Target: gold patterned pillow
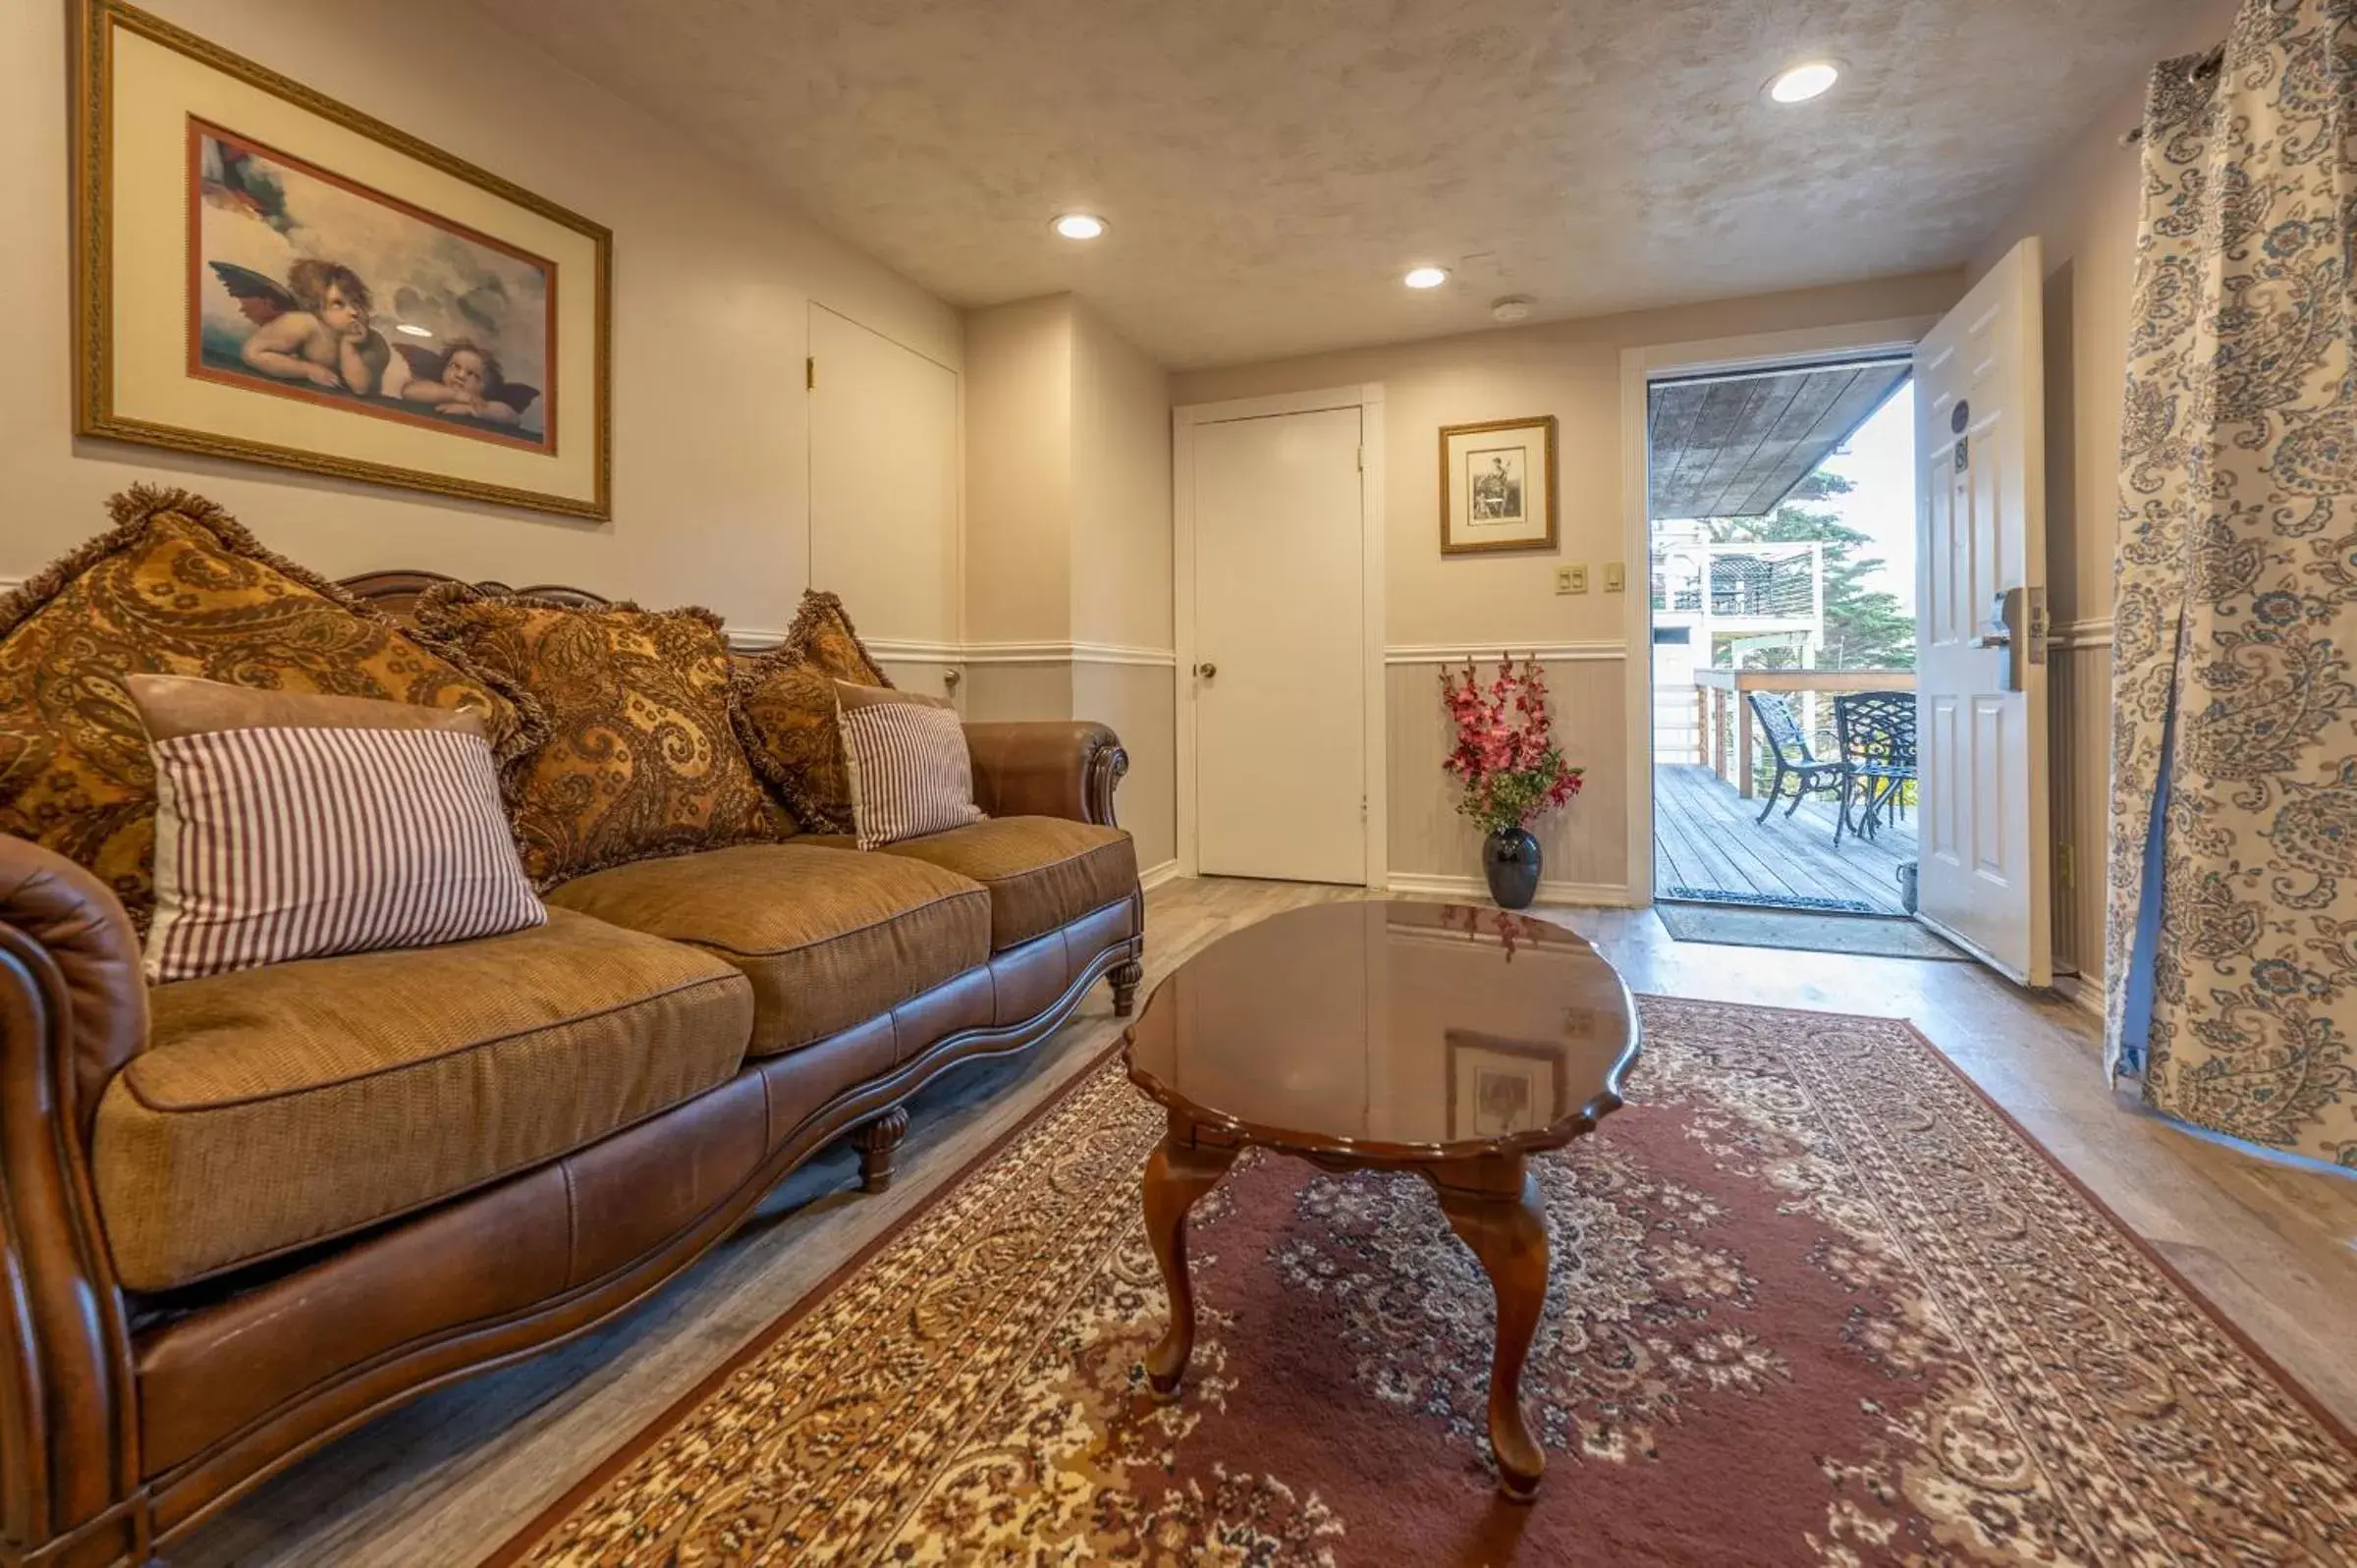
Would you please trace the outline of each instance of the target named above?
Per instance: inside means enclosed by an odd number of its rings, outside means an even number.
[[[528,875],[541,890],[583,874],[625,863],[777,838],[774,815],[731,726],[729,698],[731,658],[718,616],[699,608],[653,614],[627,602],[586,609],[526,595],[491,595],[455,581],[436,585],[418,600],[413,615],[422,633],[449,642],[533,695],[549,716],[550,738],[508,776],[508,795]]]
[[[0,601],[0,831],[40,842],[92,871],[114,891],[143,932],[151,912],[155,784],[146,736],[121,679],[135,674],[191,676],[268,690],[371,698],[437,707],[483,706],[495,757],[508,762],[536,744],[544,729],[537,707],[464,660],[431,650],[335,584],[272,554],[216,505],[185,492],[139,486],[109,501],[116,527],[58,561]]]
[[[738,729],[756,771],[790,805],[802,826],[813,833],[854,832],[850,787],[836,703],[835,681],[891,689],[892,683],[858,638],[840,600],[832,592],[806,591],[793,626],[781,646],[738,671],[736,684]]]

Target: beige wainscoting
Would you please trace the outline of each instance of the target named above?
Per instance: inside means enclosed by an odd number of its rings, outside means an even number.
[[[2076,969],[2076,977],[2061,988],[2087,1004],[2100,1006],[2105,935],[2108,824],[2109,719],[2111,672],[2110,621],[2081,621],[2059,627],[2053,646],[2050,684],[2052,822],[2056,845],[2053,878],[2055,961],[2058,971]]]
[[[1558,645],[1537,650],[1549,690],[1556,730],[1569,762],[1586,770],[1581,795],[1536,829],[1544,853],[1542,898],[1562,903],[1625,903],[1629,897],[1625,649],[1617,642]],[[1442,704],[1438,675],[1444,667],[1460,667],[1470,651],[1485,676],[1495,671],[1498,654],[1458,648],[1394,647],[1386,651],[1390,815],[1389,854],[1392,883],[1406,890],[1445,892],[1481,885],[1480,833],[1455,810],[1459,790],[1441,766],[1454,744],[1453,728]]]
[[[969,722],[1073,719],[1105,723],[1121,737],[1130,766],[1116,798],[1120,822],[1135,837],[1141,872],[1167,876],[1177,854],[1176,779],[1176,655],[1168,650],[1086,643],[1015,644],[969,643],[961,669],[959,703]]]
[[[1105,723],[1121,735],[1130,766],[1117,796],[1118,820],[1134,835],[1141,873],[1174,864],[1177,856],[1176,747],[1177,672],[1175,662],[1165,665],[1081,661],[1071,665],[1071,716]]]

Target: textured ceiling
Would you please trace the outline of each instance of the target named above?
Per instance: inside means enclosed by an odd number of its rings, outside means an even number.
[[[1581,316],[1946,266],[1964,260],[2042,167],[2136,80],[2200,0],[480,0],[484,10],[570,65],[752,172],[831,230],[958,305],[987,304],[1073,289],[1164,363],[1191,367],[1481,327],[1497,295],[1532,295],[1535,319]],[[1811,106],[1769,106],[1759,89],[1784,64],[1829,55],[1848,65],[1842,84]],[[1113,231],[1087,248],[1055,238],[1048,219],[1070,208],[1105,214]],[[1406,265],[1431,259],[1456,270],[1446,288],[1414,296],[1397,282]]]

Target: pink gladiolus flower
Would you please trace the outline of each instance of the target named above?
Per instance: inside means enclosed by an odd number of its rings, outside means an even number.
[[[1553,736],[1543,672],[1534,658],[1517,669],[1509,656],[1502,656],[1497,675],[1485,683],[1469,660],[1460,673],[1441,672],[1445,707],[1456,730],[1456,740],[1442,768],[1462,784],[1460,811],[1488,831],[1526,826],[1545,812],[1566,804],[1583,787],[1583,771],[1567,764]]]

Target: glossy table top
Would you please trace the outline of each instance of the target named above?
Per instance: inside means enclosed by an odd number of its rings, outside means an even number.
[[[1487,1153],[1560,1147],[1620,1104],[1619,1081],[1638,1054],[1640,1030],[1631,999],[1617,974],[1587,941],[1565,928],[1493,909],[1415,902],[1353,901],[1299,908],[1223,937],[1162,980],[1127,1032],[1124,1055],[1131,1079],[1157,1100],[1196,1121],[1234,1129],[1273,1147],[1401,1160],[1473,1158]]]

